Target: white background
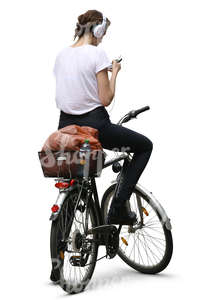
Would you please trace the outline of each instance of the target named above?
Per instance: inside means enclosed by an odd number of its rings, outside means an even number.
[[[73,37],[77,16],[89,9],[98,9],[112,21],[102,45],[111,59],[123,55],[122,69],[118,75],[115,101],[108,108],[112,122],[116,122],[127,112],[149,104],[151,109],[124,126],[144,134],[152,140],[154,145],[152,156],[139,182],[153,193],[163,206],[171,219],[174,242],[174,253],[170,264],[161,274],[153,276],[139,274],[125,264],[117,257],[112,260],[101,260],[97,265],[91,281],[84,293],[74,296],[79,299],[113,296],[118,298],[167,299],[174,297],[187,297],[199,298],[202,280],[202,197],[201,193],[202,181],[202,145],[203,55],[203,8],[202,1],[159,0],[147,1],[81,1],[54,0],[16,1],[6,0],[0,6],[1,50],[0,60],[1,98],[1,213],[0,221],[1,237],[1,258],[0,271],[3,299],[14,299],[18,297],[22,299],[61,299],[67,295],[61,288],[50,283],[49,278],[51,268],[49,252],[50,209],[56,198],[58,192],[54,186],[54,180],[43,177],[37,154],[48,135],[57,129],[59,116],[59,112],[55,104],[55,80],[52,72],[56,55],[64,46],[73,44]],[[117,177],[109,167],[97,180],[100,199],[112,180]]]

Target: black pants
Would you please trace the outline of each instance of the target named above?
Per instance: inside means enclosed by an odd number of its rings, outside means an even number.
[[[65,113],[61,110],[60,115],[58,130],[68,125],[75,124],[81,126],[89,126],[98,129],[99,135],[99,140],[101,144],[104,149],[117,151],[124,152],[134,152],[133,157],[131,161],[127,166],[124,175],[123,183],[119,193],[118,201],[121,203],[126,200],[129,199],[132,192],[133,187],[138,181],[150,157],[153,148],[153,144],[148,138],[141,134],[120,125],[114,124],[110,121],[109,115],[107,111],[104,106],[100,106],[95,109],[87,113],[80,115],[73,115]]]

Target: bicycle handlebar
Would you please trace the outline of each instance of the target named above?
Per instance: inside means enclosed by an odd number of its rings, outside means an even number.
[[[150,107],[148,106],[144,106],[146,107],[143,107],[137,110],[133,110],[131,111],[120,120],[117,124],[120,125],[123,123],[125,123],[129,121],[130,119],[138,117],[137,116],[137,115],[145,111],[150,109]]]
[[[139,114],[145,111],[150,109],[150,107],[148,106],[146,106],[141,108],[137,110],[135,110],[130,112],[131,117],[135,117]]]

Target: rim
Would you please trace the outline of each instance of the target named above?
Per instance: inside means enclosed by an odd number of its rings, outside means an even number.
[[[135,212],[138,220],[137,224],[133,226],[123,225],[120,232],[119,251],[121,255],[125,257],[131,263],[143,268],[152,268],[160,264],[163,259],[165,255],[166,249],[166,239],[164,229],[160,219],[157,213],[147,200],[139,193],[137,192],[133,192],[130,198],[130,202],[131,210]],[[140,197],[142,210],[143,210],[143,220],[144,226],[141,226],[141,219],[138,207],[137,199],[137,195]],[[106,219],[107,211],[109,210],[114,191],[109,195],[108,199],[104,214]]]
[[[93,218],[89,211],[86,209],[82,213],[80,210],[76,210],[75,217],[72,222],[71,226],[67,226],[67,221],[70,216],[69,212],[71,208],[67,206],[70,199],[63,208],[61,220],[59,227],[61,232],[59,242],[64,241],[65,231],[68,236],[65,240],[65,249],[63,252],[62,263],[60,272],[61,276],[61,280],[60,281],[63,286],[66,285],[67,290],[71,288],[74,291],[83,287],[89,281],[88,276],[90,272],[91,266],[95,259],[96,244],[93,242],[89,242],[89,246],[91,243],[91,250],[88,255],[88,257],[84,256],[87,260],[85,264],[90,264],[90,265],[82,267],[83,266],[75,266],[71,264],[71,259],[76,256],[81,256],[82,246],[81,238],[84,233],[85,216],[87,213],[88,227],[89,228],[93,227]],[[78,194],[72,196],[73,203],[77,200]],[[88,235],[88,239],[91,240],[93,239],[93,233],[92,235]],[[84,205],[83,199],[80,199],[79,204]]]

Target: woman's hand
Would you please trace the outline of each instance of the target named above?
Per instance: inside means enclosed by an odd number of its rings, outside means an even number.
[[[115,72],[116,74],[120,71],[121,67],[121,64],[119,63],[115,60],[113,60],[112,63],[112,72]]]

